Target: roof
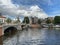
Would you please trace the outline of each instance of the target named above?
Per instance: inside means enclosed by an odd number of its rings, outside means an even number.
[[[1,16],[0,17],[1,18],[5,18],[7,17]]]

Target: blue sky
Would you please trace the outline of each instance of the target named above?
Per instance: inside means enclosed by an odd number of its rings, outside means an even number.
[[[14,4],[23,5],[29,6],[33,5],[37,5],[45,11],[48,15],[49,16],[51,16],[60,15],[60,0],[12,0]]]
[[[59,15],[60,17],[60,0],[0,0],[0,13],[1,13],[6,16],[9,17],[13,18],[14,17],[20,16],[21,18],[21,19],[25,16],[35,16],[39,18],[45,18],[49,16],[55,16]]]

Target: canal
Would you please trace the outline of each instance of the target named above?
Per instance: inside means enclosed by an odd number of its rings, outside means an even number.
[[[49,29],[45,28],[41,29],[38,29],[34,28],[36,29],[31,28],[33,29],[30,28],[28,29],[24,29],[23,31],[19,31],[14,35],[12,37],[8,37],[7,39],[3,41],[3,45],[60,45],[60,29],[56,28],[58,29]]]

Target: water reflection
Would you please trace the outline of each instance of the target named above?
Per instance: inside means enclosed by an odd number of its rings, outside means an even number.
[[[3,38],[4,37],[0,36],[0,45],[3,45]]]
[[[50,30],[46,28],[42,29],[30,29],[26,30],[26,29],[21,32],[18,33],[13,37],[7,40],[5,40],[3,45],[60,45],[60,28],[59,30],[55,29],[57,30],[53,29],[50,29]],[[18,36],[17,37],[17,35],[18,35]]]

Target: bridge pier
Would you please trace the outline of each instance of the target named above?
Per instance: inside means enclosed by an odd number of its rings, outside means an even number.
[[[0,35],[1,37],[4,33],[3,34],[3,29],[1,25],[0,28]]]
[[[0,28],[0,45],[3,45],[3,30],[1,25]]]

